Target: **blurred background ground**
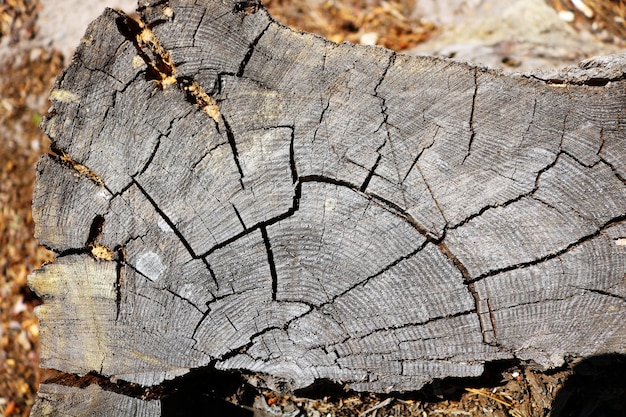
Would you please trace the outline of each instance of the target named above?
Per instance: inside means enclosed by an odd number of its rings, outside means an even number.
[[[33,309],[41,302],[26,286],[26,277],[31,271],[52,258],[52,254],[38,245],[34,237],[30,207],[36,160],[48,149],[49,141],[37,128],[48,107],[47,96],[52,80],[68,62],[88,23],[108,5],[132,11],[135,3],[129,0],[102,0],[86,2],[75,0],[0,0],[0,201],[0,416],[27,416],[33,402],[39,382],[50,375],[38,369],[39,327]],[[382,46],[407,53],[440,55],[514,72],[572,65],[590,56],[625,51],[626,27],[626,3],[622,0],[518,0],[267,0],[265,4],[276,19],[289,26],[319,34],[337,42],[345,41]],[[575,403],[571,398],[581,398],[574,388],[568,388],[566,380],[572,373],[571,366],[545,374],[509,364],[476,381],[440,381],[413,396],[393,397],[347,394],[315,399],[287,397],[266,391],[245,407],[255,406],[257,415],[281,415],[340,416],[413,415],[422,417],[443,415],[464,416],[547,416],[555,405],[563,410]],[[606,366],[585,364],[579,374],[590,378],[596,386],[605,387],[593,378],[600,372],[606,373]],[[590,407],[583,404],[569,415],[591,416],[603,407],[599,400],[591,400]],[[570,394],[554,403],[558,391]],[[622,409],[599,415],[619,415]]]

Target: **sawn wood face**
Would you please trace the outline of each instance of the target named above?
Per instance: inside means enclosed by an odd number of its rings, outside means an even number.
[[[46,301],[37,311],[41,322],[42,366],[80,375],[90,373],[150,386],[205,366],[263,374],[287,391],[305,387],[322,378],[336,381],[356,390],[381,392],[415,390],[435,378],[481,375],[485,361],[518,358],[551,367],[562,364],[564,356],[626,351],[626,109],[625,57],[608,57],[550,76],[510,76],[448,60],[402,56],[386,49],[333,43],[313,35],[295,32],[272,20],[262,7],[242,7],[231,0],[140,1],[138,20],[109,9],[89,27],[72,63],[57,80],[51,94],[53,107],[43,126],[53,141],[53,153],[40,159],[33,206],[37,238],[59,256],[32,276],[29,283]],[[38,416],[65,388],[51,384],[41,393]],[[97,397],[114,403],[119,393]],[[161,415],[151,405],[145,415]]]

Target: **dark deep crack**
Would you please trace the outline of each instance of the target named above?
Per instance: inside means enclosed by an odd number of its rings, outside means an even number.
[[[242,189],[245,189],[245,186],[243,182],[244,174],[239,160],[239,156],[235,139],[234,135],[224,115],[222,113],[221,118],[224,125],[225,130],[229,145],[230,145],[234,161],[237,167],[240,177],[239,181]]]
[[[206,257],[200,257],[201,260],[204,264],[206,268],[211,276],[216,288],[216,291],[218,291],[220,287],[219,288],[219,283],[215,274]]]
[[[537,202],[551,210],[556,212],[560,214],[565,214],[560,210],[556,207],[548,202],[538,197],[532,195],[531,199]],[[576,210],[572,210],[576,215],[580,215]]]
[[[221,295],[222,296],[215,297],[206,303],[207,310],[204,311],[203,315],[195,326],[191,339],[197,343],[197,339],[195,337],[200,327],[207,318],[211,311],[211,305],[216,302],[220,301],[238,294],[242,294],[247,291],[242,291],[244,292],[236,293],[234,292]],[[297,304],[307,305],[310,311],[314,307],[305,302],[298,301]],[[288,321],[289,323],[295,319],[309,312],[308,311]],[[241,345],[240,347],[233,348],[233,350],[237,350],[241,349]],[[265,329],[258,334],[265,333]],[[286,330],[286,325],[282,328]],[[276,329],[276,327],[271,327],[272,329]],[[275,301],[280,303],[283,301]],[[249,291],[255,291],[253,290],[246,290]],[[292,303],[290,302],[283,302],[286,303]]]
[[[153,207],[158,214],[166,223],[174,233],[183,245],[187,251],[193,259],[201,259],[209,271],[211,275],[216,286],[218,286],[217,280],[207,260],[202,256],[197,255],[189,243],[184,236],[178,229],[174,223],[163,211],[152,197],[147,192],[141,185],[137,180],[133,179],[133,183],[137,186],[138,190],[140,191]]]
[[[204,159],[208,156],[215,150],[221,146],[225,145],[228,143],[226,142],[221,142],[206,150],[206,152],[202,154],[198,160],[192,164],[191,169],[192,171],[196,169],[197,168],[199,164],[201,164]]]
[[[301,196],[301,181],[295,184],[294,190],[293,205],[284,213],[265,221],[250,226],[245,230],[215,245],[198,256],[203,258],[226,246],[251,233],[263,227],[267,227],[292,216],[298,209]]]
[[[134,184],[136,185],[138,189],[150,203],[159,215],[167,224],[181,242],[192,258],[196,259],[200,258],[195,253],[193,249],[189,243],[179,230],[172,220],[166,215],[156,202],[150,195],[141,185],[137,180],[133,180]]]
[[[623,72],[620,76],[610,77],[590,77],[576,80],[566,79],[558,77],[552,77],[544,78],[538,75],[533,74],[527,75],[522,75],[523,77],[536,80],[544,84],[556,87],[564,87],[569,85],[576,86],[602,87],[606,87],[609,83],[622,81],[626,80],[626,72]]]
[[[272,23],[270,22],[256,37],[249,46],[243,59],[239,66],[238,70],[236,74],[237,77],[243,77],[245,69],[251,58],[255,48],[260,40],[266,32]],[[240,2],[236,4],[241,4]]]
[[[152,197],[141,185],[136,179],[133,179],[133,184],[137,186],[137,188],[149,202],[157,213],[169,227],[180,241],[188,252],[192,259],[201,259],[210,274],[217,289],[219,287],[216,276],[208,262],[205,258],[205,255],[197,255],[185,237],[172,221],[158,205]]]
[[[622,173],[611,163],[604,157],[601,156],[602,148],[604,145],[604,140],[603,140],[601,149],[599,150],[597,154],[601,161],[607,165],[612,171],[613,173],[621,182],[626,184],[626,178],[623,173]]]
[[[400,183],[404,183],[414,168],[417,166],[419,160],[423,153],[434,145],[436,137],[440,129],[440,125],[436,125],[436,130],[432,136],[431,141],[428,145],[423,147],[418,153],[418,154],[414,159],[411,165]],[[422,178],[426,181],[424,177],[422,173]],[[428,188],[430,192],[430,187],[428,187]],[[421,169],[420,172],[421,174]]]
[[[474,307],[473,312],[477,314],[481,332],[481,335],[484,343],[491,345],[497,346],[497,341],[495,333],[495,326],[493,314],[489,314],[492,321],[492,325],[493,331],[490,330],[483,320],[480,307],[481,299],[479,294],[476,290],[470,274],[468,270],[463,263],[459,260],[457,256],[453,254],[443,241],[437,245],[440,251],[459,270],[463,278],[465,284],[474,301]],[[490,332],[493,339],[489,338]]]
[[[353,338],[356,339],[363,339],[380,332],[400,330],[403,329],[420,326],[424,326],[434,322],[472,315],[477,312],[473,309],[469,310],[465,310],[456,312],[452,314],[429,317],[428,319],[417,322],[410,322],[392,326],[377,328],[365,333],[357,335],[349,335],[339,341],[323,346],[326,348],[333,347],[344,343]],[[403,342],[409,342],[412,340],[403,340]],[[437,339],[437,337],[433,337],[432,339]],[[430,340],[428,339],[419,339],[422,340]]]
[[[195,327],[192,333],[191,338],[194,342],[194,347],[197,343],[197,339],[195,337],[199,328],[206,319],[210,313],[211,311],[210,306],[209,308],[209,303],[206,304],[207,308],[198,322]]]
[[[161,143],[161,138],[164,136],[160,135],[162,136],[157,137],[155,146],[153,148],[146,162],[140,170],[134,175],[132,177],[140,176],[144,173],[145,173],[148,168],[151,164],[158,150]],[[127,185],[129,186],[133,183],[131,182]],[[120,191],[120,194],[124,192]]]
[[[92,221],[84,246],[80,247],[69,248],[64,250],[59,250],[55,248],[46,246],[46,248],[56,254],[56,258],[60,258],[75,255],[88,255],[96,260],[105,261],[111,261],[115,260],[115,251],[108,247],[102,245],[98,242],[103,232],[105,221],[105,216],[108,212],[96,215]]]
[[[379,154],[374,164],[370,170],[369,171],[367,176],[360,187],[359,186],[359,191],[364,192],[366,191],[367,187],[369,184],[382,158],[382,154]]]
[[[374,96],[377,97],[381,98],[382,101],[383,99],[383,105],[384,103],[384,99],[378,96],[378,90],[382,84],[390,68],[394,65],[396,58],[397,54],[393,51],[388,51],[390,52],[390,56],[388,62],[375,87],[374,88]]]
[[[232,203],[230,203],[235,213],[235,214],[239,221],[245,233],[248,230],[236,206],[231,202]]]
[[[366,284],[373,279],[387,272],[393,268],[400,263],[413,257],[423,250],[430,242],[426,240],[411,252],[396,259],[385,266],[379,271],[365,278],[360,280],[352,285],[348,288],[333,296],[327,301],[323,302],[316,306],[317,309],[320,309],[325,306],[333,303],[339,298],[343,296],[358,287],[362,286]]]
[[[384,142],[375,150],[378,154],[377,158],[373,166],[368,170],[368,174],[359,189],[361,192],[365,192],[371,180],[375,174],[375,172],[382,158],[381,150],[389,143],[391,142],[391,134],[389,130],[386,99],[378,94],[378,90],[384,81],[387,73],[395,62],[396,57],[396,53],[392,51],[389,57],[387,64],[376,85],[374,88],[373,96],[380,100],[381,113],[383,117],[380,125],[376,130],[377,133],[384,125],[386,134]]]
[[[202,10],[202,13],[200,18],[198,21],[198,23],[195,28],[192,37],[191,35],[192,42],[192,46],[196,46],[195,41],[196,43],[196,38],[199,30],[202,25],[202,24],[207,12],[206,8]]]
[[[228,314],[224,313],[223,315],[226,319],[235,332],[238,332],[239,330],[234,324],[230,318]]]
[[[325,106],[321,111],[318,123],[313,134],[312,142],[316,142],[318,132],[321,127],[324,120],[325,115],[328,110],[330,106],[330,101],[327,101]]]
[[[125,266],[129,268],[137,274],[145,279],[149,281],[153,281],[153,279],[149,277],[135,266],[127,262],[126,261]],[[134,293],[137,295],[142,296],[146,298],[156,302],[157,301],[153,300],[147,296],[142,294]]]
[[[533,196],[539,188],[539,182],[542,175],[554,167],[559,160],[560,156],[564,153],[559,146],[559,149],[554,159],[548,164],[537,172],[534,184],[533,189],[525,193],[520,194],[513,198],[501,203],[490,204],[483,207],[478,211],[469,215],[459,222],[450,226],[446,227],[446,230],[453,230],[462,227],[472,220],[484,214],[486,211],[497,208],[503,208],[520,201],[524,198]]]
[[[494,309],[490,298],[487,298],[486,300],[489,312],[489,316],[491,323],[493,332],[494,340],[495,341],[497,341],[497,330],[495,318]]]
[[[291,134],[290,138],[289,153],[289,164],[291,172],[292,180],[293,184],[297,184],[298,180],[298,176],[296,164],[295,159],[295,151],[294,147],[295,139],[295,130],[293,126],[283,126],[290,129]],[[283,127],[282,125],[278,127]]]
[[[281,328],[276,326],[270,326],[250,336],[249,339],[250,339],[248,343],[233,348],[219,357],[212,360],[210,366],[214,368],[218,362],[223,362],[236,356],[241,354],[245,354],[255,343],[256,339],[271,331],[276,330],[281,330]]]
[[[124,267],[126,263],[126,256],[124,247],[115,248],[117,253],[116,268],[116,280],[115,284],[116,300],[116,311],[115,322],[117,323],[120,313],[121,308],[122,292],[123,279]]]
[[[576,287],[576,288],[589,292],[609,297],[615,298],[622,301],[626,302],[626,297],[616,294],[603,290],[591,288],[580,287]]]
[[[195,309],[200,313],[204,313],[197,305],[190,300],[182,296],[169,288],[165,288],[166,293],[167,292],[176,298],[177,298],[185,302]]]
[[[104,216],[100,215],[96,215],[92,222],[87,240],[85,243],[85,246],[88,247],[95,245],[102,234],[105,222]]]
[[[446,230],[454,230],[464,226],[471,221],[476,218],[481,216],[489,210],[500,208],[504,208],[510,205],[518,202],[525,198],[533,195],[536,190],[536,188],[526,193],[521,194],[511,199],[499,204],[491,204],[483,207],[477,212],[471,214],[459,222],[446,228]]]
[[[489,277],[497,275],[506,272],[525,268],[531,266],[538,265],[567,253],[571,250],[588,241],[599,236],[606,229],[621,222],[626,221],[626,214],[614,218],[606,222],[602,225],[593,233],[583,236],[574,242],[562,249],[548,254],[539,258],[530,261],[522,262],[504,267],[488,271],[476,277],[469,280],[468,283],[474,283]]]
[[[291,324],[292,323],[308,314],[314,309],[311,305],[308,310],[293,317],[285,322],[285,323],[282,327],[278,326],[269,326],[251,335],[248,342],[242,345],[233,348],[228,352],[224,354],[212,361],[211,366],[214,367],[217,362],[223,362],[231,358],[240,354],[245,354],[254,344],[257,339],[272,331],[281,331],[286,332]],[[297,304],[307,304],[302,302],[297,302]]]
[[[468,270],[458,258],[454,255],[443,241],[438,243],[438,247],[442,254],[444,254],[449,261],[453,263],[460,272],[464,279],[465,283],[471,282],[471,276]]]
[[[266,227],[261,227],[260,229],[264,243],[265,245],[272,283],[271,282],[272,296],[272,300],[275,301],[277,300],[277,293],[278,281],[276,268],[271,244],[267,231]]]
[[[474,126],[474,118],[475,114],[476,100],[478,88],[478,77],[477,68],[473,68],[474,82],[474,92],[473,92],[471,109],[469,122],[470,136],[467,150],[466,154],[461,163],[463,165],[465,161],[471,153],[474,140],[476,134]]]
[[[407,222],[429,241],[436,244],[441,238],[434,236],[401,207],[394,203],[376,194],[369,192],[362,192],[358,186],[349,182],[319,175],[308,175],[300,178],[300,182],[315,182],[326,183],[346,187],[360,194],[369,199],[380,207],[392,214],[399,217]]]
[[[216,251],[257,230],[274,224],[287,218],[292,216],[299,208],[299,204],[301,197],[301,181],[299,178],[296,167],[294,151],[294,141],[295,135],[293,126],[280,125],[275,128],[287,128],[291,130],[291,135],[289,149],[290,153],[289,160],[289,164],[291,172],[291,176],[294,183],[294,193],[291,207],[283,213],[267,220],[255,224],[250,226],[245,225],[243,231],[215,245],[201,254],[200,257],[204,258]],[[243,226],[243,221],[241,218],[240,221]]]

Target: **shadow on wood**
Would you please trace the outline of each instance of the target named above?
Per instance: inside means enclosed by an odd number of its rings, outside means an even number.
[[[626,415],[626,371],[626,355],[620,354],[606,354],[585,358],[577,362],[573,368],[574,373],[564,383],[553,403],[551,417],[595,417],[622,416]]]

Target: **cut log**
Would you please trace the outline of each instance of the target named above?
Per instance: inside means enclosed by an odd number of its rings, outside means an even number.
[[[53,154],[41,157],[32,205],[38,240],[57,253],[56,260],[31,276],[30,284],[45,301],[37,310],[41,325],[41,366],[76,375],[94,374],[150,387],[202,367],[261,375],[285,391],[306,387],[319,380],[332,380],[357,391],[414,391],[436,378],[480,376],[485,362],[517,358],[548,368],[563,364],[564,357],[626,351],[626,55],[601,58],[552,74],[511,76],[450,60],[404,56],[381,48],[332,43],[315,35],[295,32],[275,22],[259,4],[229,0],[140,0],[137,19],[109,9],[89,27],[72,63],[56,81],[51,93],[52,109],[43,126],[53,141]],[[103,415],[97,408],[112,405],[106,415],[160,415],[153,405],[112,392],[44,384],[32,415]],[[91,398],[92,411],[84,410],[84,398]]]

